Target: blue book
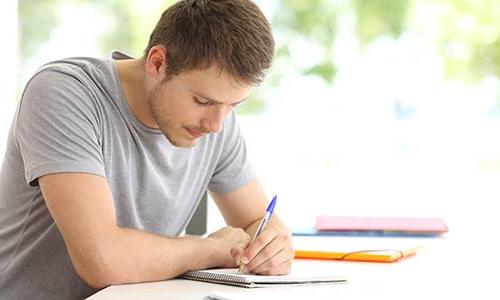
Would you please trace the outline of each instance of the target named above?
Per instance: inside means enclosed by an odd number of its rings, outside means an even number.
[[[323,231],[319,231],[313,228],[296,228],[292,230],[292,236],[349,236],[372,237],[436,237],[440,235],[440,233],[432,232],[419,232],[397,231],[371,230],[339,230]]]

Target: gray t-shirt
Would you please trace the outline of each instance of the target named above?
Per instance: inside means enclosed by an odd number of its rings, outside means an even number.
[[[223,194],[245,186],[255,176],[248,160],[245,145],[235,118],[234,112],[227,116],[220,132],[206,135],[193,148],[181,148],[173,146],[158,129],[149,128],[139,121],[130,110],[121,87],[113,59],[130,58],[121,53],[114,52],[107,59],[75,58],[56,61],[43,66],[28,83],[18,107],[9,135],[6,151],[0,175],[0,299],[80,299],[97,292],[78,277],[72,265],[61,234],[48,210],[36,180],[42,175],[61,172],[81,172],[95,174],[107,178],[113,196],[118,225],[176,237],[182,234],[206,189]]]

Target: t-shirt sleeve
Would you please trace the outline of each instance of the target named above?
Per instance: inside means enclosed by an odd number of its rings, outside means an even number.
[[[234,191],[250,182],[256,175],[248,156],[245,142],[236,119],[236,115],[234,111],[226,118],[224,128],[225,134],[221,156],[218,161],[215,171],[210,181],[208,188],[211,191],[223,194]]]
[[[23,94],[17,114],[17,119],[15,125],[15,136],[24,164],[26,182],[32,186],[37,185],[39,177],[52,173],[71,172],[79,172],[95,174],[105,177],[105,171],[99,133],[99,120],[91,94],[80,77],[71,74],[71,70],[57,69],[47,69],[39,72],[29,82]]]

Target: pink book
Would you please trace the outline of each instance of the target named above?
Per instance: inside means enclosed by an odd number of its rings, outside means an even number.
[[[318,216],[316,219],[315,229],[319,231],[396,231],[411,232],[434,233],[443,233],[448,232],[448,227],[441,218],[426,218],[404,217],[361,217],[339,216]]]

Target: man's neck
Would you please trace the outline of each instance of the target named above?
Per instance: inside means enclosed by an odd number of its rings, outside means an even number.
[[[153,128],[157,128],[158,126],[151,113],[148,101],[149,96],[145,82],[145,76],[142,64],[144,62],[140,59],[125,59],[123,60],[115,60],[116,65],[118,70],[119,80],[130,109],[136,117],[138,119],[147,126]]]

